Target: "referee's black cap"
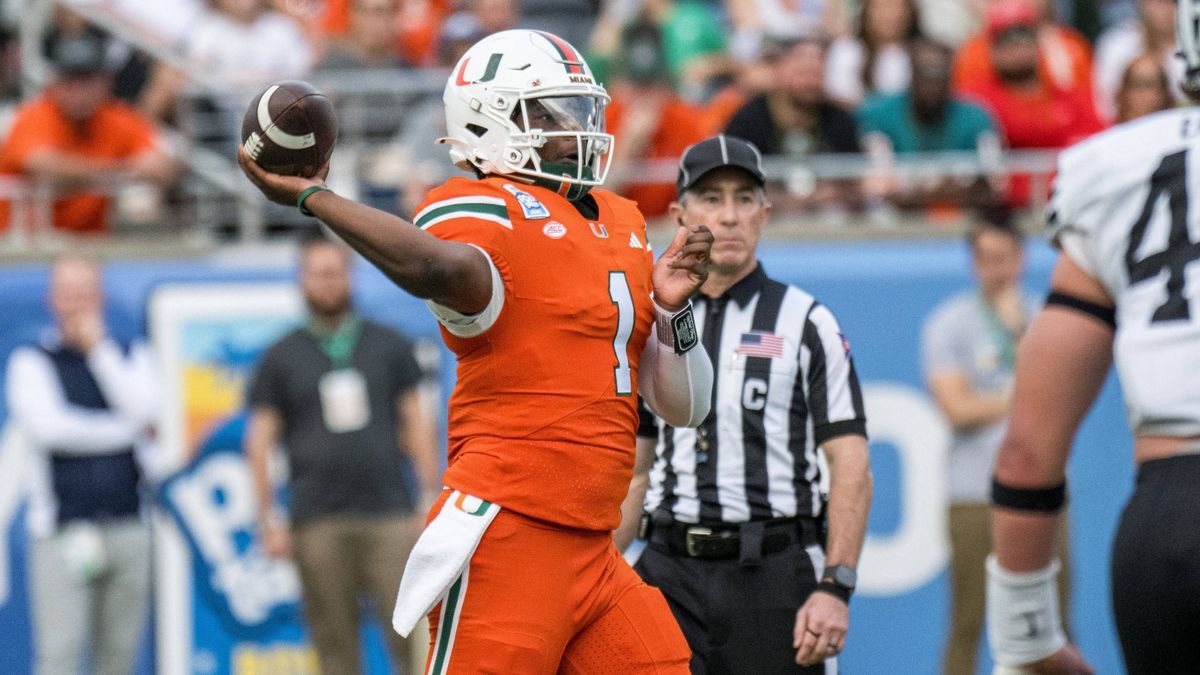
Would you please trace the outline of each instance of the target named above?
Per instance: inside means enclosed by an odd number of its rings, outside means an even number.
[[[741,169],[750,174],[758,185],[765,185],[765,175],[763,170],[761,152],[751,143],[736,137],[721,134],[690,145],[682,154],[677,182],[678,195],[681,196],[705,175],[712,170],[724,167],[733,167]]]

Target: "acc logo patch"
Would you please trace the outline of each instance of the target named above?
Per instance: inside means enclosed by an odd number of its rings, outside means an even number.
[[[550,212],[541,202],[531,195],[510,184],[504,184],[502,187],[516,198],[523,212],[525,219],[530,220],[544,219],[550,217]]]
[[[567,234],[567,230],[564,225],[556,221],[551,221],[544,226],[543,233],[548,237],[554,239],[560,239]]]

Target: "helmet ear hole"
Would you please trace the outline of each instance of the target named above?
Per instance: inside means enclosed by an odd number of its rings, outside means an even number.
[[[472,123],[468,123],[465,128],[476,136],[481,137],[486,134],[488,130],[484,127],[480,125]]]

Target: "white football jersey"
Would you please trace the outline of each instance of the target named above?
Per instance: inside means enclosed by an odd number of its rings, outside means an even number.
[[[1200,206],[1188,196],[1200,197],[1200,108],[1165,111],[1107,130],[1061,153],[1050,213],[1050,234],[1072,260],[1104,285],[1117,305],[1114,356],[1125,399],[1130,424],[1137,434],[1187,436],[1200,434],[1200,263],[1200,227]]]

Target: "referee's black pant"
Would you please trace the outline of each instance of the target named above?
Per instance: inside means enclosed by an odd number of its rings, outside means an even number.
[[[1148,461],[1139,469],[1135,491],[1122,516],[1112,551],[1112,594],[1114,614],[1128,672],[1132,675],[1192,675],[1200,672],[1200,455],[1193,454]]]
[[[837,671],[836,657],[814,666],[802,667],[795,663],[796,650],[792,647],[796,614],[818,583],[816,567],[824,565],[824,554],[818,542],[815,523],[811,520],[793,521],[797,534],[786,544],[767,532],[767,545],[758,547],[758,555],[742,546],[732,557],[697,557],[716,551],[688,550],[687,542],[674,535],[686,531],[685,524],[657,525],[649,534],[646,548],[634,567],[643,579],[662,591],[692,650],[691,671],[696,675],[834,675]],[[762,541],[761,528],[750,540]],[[772,541],[784,546],[780,549],[771,545]],[[724,526],[736,531],[737,524]]]

